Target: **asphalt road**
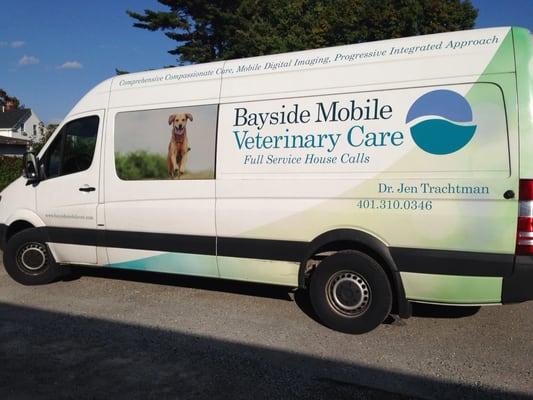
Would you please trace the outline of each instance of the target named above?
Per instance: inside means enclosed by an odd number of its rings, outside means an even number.
[[[499,307],[469,308],[415,307],[415,316],[405,322],[384,324],[368,335],[352,336],[331,331],[314,320],[305,296],[285,288],[178,276],[84,269],[80,276],[42,287],[25,287],[12,282],[2,268],[0,274],[0,399],[99,398],[125,399],[168,398],[191,399],[404,399],[533,398],[533,303]]]

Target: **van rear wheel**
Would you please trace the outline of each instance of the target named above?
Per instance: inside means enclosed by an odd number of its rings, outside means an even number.
[[[7,273],[16,281],[24,285],[36,285],[49,283],[57,279],[61,276],[61,269],[55,262],[46,244],[42,233],[33,228],[24,230],[15,234],[7,243],[4,253],[3,262]]]
[[[390,313],[392,305],[392,291],[387,275],[379,263],[364,253],[356,251],[338,252],[326,258],[322,261],[312,275],[310,285],[310,300],[316,314],[325,325],[335,330],[347,333],[362,334],[372,330],[381,324]]]

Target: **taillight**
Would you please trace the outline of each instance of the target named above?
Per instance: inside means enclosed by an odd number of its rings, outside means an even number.
[[[516,254],[523,255],[533,255],[533,180],[520,180],[519,203],[519,213],[517,229],[517,233]]]

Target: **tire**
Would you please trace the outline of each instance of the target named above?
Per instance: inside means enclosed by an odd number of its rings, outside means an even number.
[[[17,233],[8,241],[4,252],[3,259],[5,269],[9,276],[17,282],[26,285],[37,285],[50,283],[62,276],[62,271],[53,258],[41,232],[34,228],[30,228]]]
[[[390,282],[383,268],[372,258],[362,252],[354,251],[348,251],[334,254],[324,259],[311,276],[310,289],[310,300],[314,310],[320,321],[329,328],[345,333],[360,334],[371,331],[381,324],[390,313],[392,305],[392,294]]]

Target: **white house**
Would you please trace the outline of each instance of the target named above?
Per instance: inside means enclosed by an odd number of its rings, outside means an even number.
[[[28,146],[29,142],[28,140],[19,139],[15,138],[0,136],[0,156],[20,156],[24,154],[28,150]]]
[[[31,141],[33,142],[41,140],[44,134],[44,125],[32,109],[12,109],[8,110],[0,109],[0,136]]]

